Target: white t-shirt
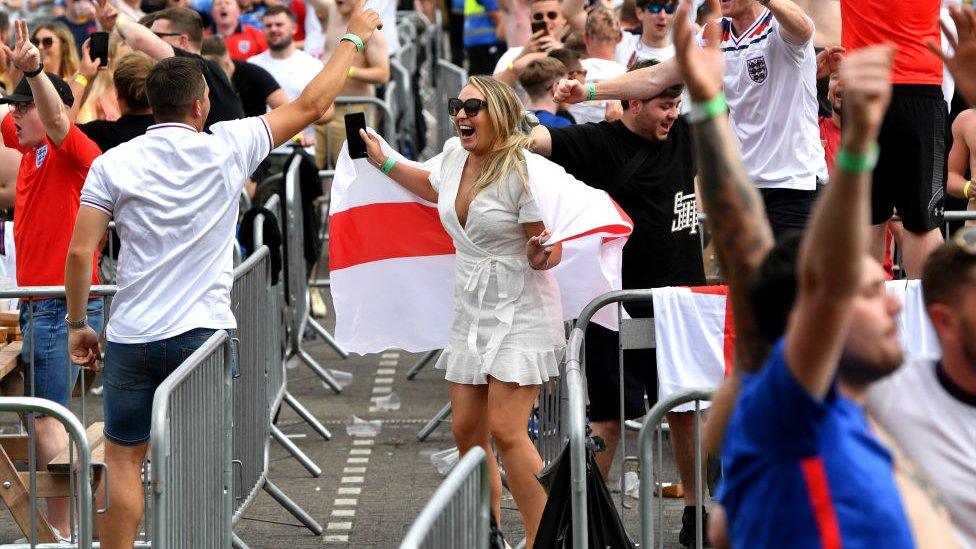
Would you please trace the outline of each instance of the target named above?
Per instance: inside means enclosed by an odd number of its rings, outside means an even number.
[[[595,58],[588,58],[581,61],[582,66],[587,72],[586,83],[597,83],[618,77],[626,73],[626,68],[615,61]],[[596,100],[594,101],[587,101],[570,106],[569,110],[577,123],[598,122],[605,120],[607,100]]]
[[[305,39],[303,48],[305,52],[318,59],[322,58],[324,50],[324,42],[326,38],[321,24],[312,5],[306,2],[307,10],[304,22]]]
[[[945,499],[957,535],[966,549],[976,549],[976,402],[959,393],[953,394],[948,387],[955,387],[947,378],[940,379],[935,361],[911,361],[902,366],[898,371],[872,385],[868,395],[867,410],[892,437],[910,458],[919,465]]]
[[[812,39],[802,45],[792,45],[781,36],[779,24],[768,9],[764,9],[755,22],[738,37],[732,34],[730,20],[722,19],[724,41],[721,45],[724,55],[724,87],[730,110],[731,125],[740,145],[743,161],[751,178],[759,188],[784,188],[814,191],[818,178],[826,183],[828,177],[824,152],[819,133],[816,88],[816,62]]]
[[[497,74],[507,69],[508,65],[513,63],[521,54],[525,47],[517,46],[508,49],[499,59],[494,70],[493,74]],[[524,105],[528,103],[528,94],[516,79],[514,89],[517,96]],[[458,93],[456,92],[448,92],[451,93]]]
[[[641,39],[640,35],[624,32],[622,41],[617,45],[615,52],[615,60],[626,68],[637,62],[652,59],[656,59],[660,61],[664,61],[675,56],[676,52],[673,43],[669,43],[667,46],[660,48],[644,45]]]
[[[145,134],[112,149],[94,160],[81,193],[81,205],[100,209],[114,218],[121,241],[118,265],[118,292],[112,301],[106,337],[110,342],[139,343],[163,340],[196,328],[233,329],[237,325],[230,306],[230,293],[233,281],[233,250],[240,195],[246,179],[270,152],[273,137],[263,116],[213,124],[208,135],[184,124],[168,123],[150,126]]]
[[[297,99],[303,90],[323,68],[323,64],[321,60],[302,50],[296,50],[287,59],[277,59],[271,56],[272,51],[268,50],[257,55],[250,57],[247,61],[263,68],[272,75],[284,91],[291,102]],[[291,154],[291,147],[287,144],[274,150],[274,154]],[[314,127],[310,126],[303,131],[304,136],[314,139],[315,135]]]

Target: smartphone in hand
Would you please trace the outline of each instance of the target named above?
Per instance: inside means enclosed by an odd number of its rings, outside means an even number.
[[[345,122],[346,134],[348,150],[350,158],[355,159],[367,157],[366,147],[365,143],[360,135],[360,130],[365,130],[366,126],[365,112],[347,113],[344,118]]]
[[[531,34],[534,35],[541,31],[546,31],[546,34],[548,34],[548,29],[547,25],[545,21],[537,21],[533,20],[531,23]]]
[[[89,53],[91,60],[99,59],[99,66],[103,67],[107,66],[108,62],[109,33],[105,32],[94,32],[89,37]]]

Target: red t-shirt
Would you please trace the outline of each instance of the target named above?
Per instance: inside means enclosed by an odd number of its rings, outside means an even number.
[[[940,59],[927,49],[926,41],[930,39],[939,45],[941,37],[939,18],[941,0],[841,0],[842,28],[842,46],[849,52],[868,45],[890,42],[897,47],[892,76],[893,84],[912,84],[941,85],[943,81],[943,65]]]
[[[250,57],[263,52],[268,49],[266,40],[262,32],[255,27],[246,25],[239,25],[237,31],[233,34],[228,36],[225,41],[230,57],[235,60],[241,61],[245,61]]]
[[[101,152],[97,145],[73,124],[59,148],[46,137],[44,143],[34,149],[20,146],[12,115],[6,115],[0,125],[4,144],[22,153],[16,186],[14,233],[16,252],[17,286],[64,286],[65,262],[80,202],[80,193],[92,162]],[[93,259],[92,284],[98,284],[97,253]]]
[[[828,169],[829,174],[832,175],[833,171],[835,158],[838,148],[841,135],[841,129],[836,125],[831,117],[820,117],[818,122],[821,139],[825,152],[825,159]]]
[[[298,41],[303,41],[305,38],[305,18],[307,13],[305,1],[303,0],[292,0],[290,7],[290,12],[296,16],[296,28],[293,36],[293,40]]]

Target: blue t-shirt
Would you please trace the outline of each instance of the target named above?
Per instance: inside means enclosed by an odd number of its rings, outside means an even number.
[[[811,549],[815,548],[878,549],[914,548],[913,538],[894,478],[892,455],[872,436],[862,407],[838,395],[834,386],[822,402],[815,399],[795,380],[787,366],[781,338],[761,371],[744,379],[740,396],[726,432],[722,456],[726,474],[718,494],[728,516],[729,534],[733,547]]]
[[[534,110],[533,113],[537,118],[542,126],[554,128],[564,127],[573,125],[567,118],[554,114],[544,110]]]

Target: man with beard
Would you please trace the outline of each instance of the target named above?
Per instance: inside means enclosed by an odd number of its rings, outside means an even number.
[[[157,61],[174,56],[192,58],[201,62],[209,93],[209,99],[212,106],[206,121],[206,130],[214,123],[243,118],[241,103],[224,72],[217,63],[205,60],[200,54],[203,36],[203,24],[199,14],[189,8],[169,8],[149,14],[137,23],[120,13],[105,0],[99,0],[96,14],[100,24],[107,33],[116,30],[133,50],[142,51]]]
[[[634,231],[623,250],[622,287],[626,289],[705,285],[705,279],[696,211],[694,178],[696,171],[689,127],[679,115],[683,87],[679,85],[667,89],[655,97],[625,101],[622,120],[557,128],[535,127],[532,132],[534,152],[547,157],[590,186],[606,190],[634,222]],[[591,322],[587,329],[585,345],[591,426],[595,435],[605,439],[607,450],[596,455],[602,475],[607,478],[621,434],[619,386],[618,334]],[[630,420],[646,414],[645,393],[652,405],[658,398],[656,355],[654,349],[625,351],[624,356],[624,386],[625,416]],[[694,486],[694,412],[674,412],[668,414],[673,451],[683,485]],[[685,503],[679,540],[684,546],[692,543],[695,530],[695,491],[685,490]],[[653,317],[652,303],[626,303],[627,312],[634,318]],[[654,65],[656,60],[636,64],[632,71]]]
[[[263,19],[265,37],[268,44],[268,50],[256,56],[249,58],[248,62],[257,65],[270,73],[282,88],[290,101],[296,100],[305,88],[322,68],[322,61],[297,48],[294,43],[295,19],[293,14],[284,6],[277,5],[269,7],[265,12]],[[310,126],[303,131],[300,138],[301,143],[305,145],[313,145],[315,138],[314,126]],[[316,124],[322,124],[331,119],[333,109],[331,105],[327,112]],[[286,155],[291,152],[289,147],[285,145],[277,148],[272,153]]]
[[[825,159],[829,173],[833,175],[834,162],[840,142],[841,134],[842,88],[840,84],[839,72],[835,71],[829,77],[827,97],[831,107],[831,116],[819,116],[819,124],[821,141],[825,152]]]

